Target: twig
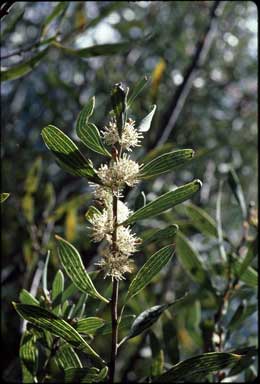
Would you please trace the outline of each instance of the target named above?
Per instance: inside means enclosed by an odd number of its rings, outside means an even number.
[[[184,78],[182,84],[177,89],[173,97],[169,107],[164,116],[160,125],[160,126],[165,127],[162,134],[158,131],[154,141],[149,145],[149,149],[162,145],[166,142],[170,135],[184,106],[187,97],[191,89],[193,81],[196,75],[197,71],[204,63],[216,32],[217,26],[217,18],[222,12],[225,5],[225,1],[221,1],[215,0],[210,12],[209,21],[202,37],[198,42],[191,63],[186,69]]]
[[[3,2],[2,6],[1,4],[0,15],[0,19],[1,19],[9,13],[10,9],[15,2],[16,1],[5,1],[7,2]]]

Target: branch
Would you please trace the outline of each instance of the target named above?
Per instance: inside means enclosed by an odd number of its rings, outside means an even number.
[[[15,2],[16,1],[6,1],[5,3],[4,1],[2,5],[1,3],[0,15],[0,19],[1,19],[9,13],[10,9]]]
[[[184,106],[186,100],[191,89],[193,81],[199,68],[203,65],[206,59],[207,55],[216,33],[217,27],[217,18],[222,12],[225,5],[225,1],[216,0],[211,9],[209,17],[209,22],[201,39],[198,41],[191,63],[186,69],[183,82],[177,89],[165,114],[160,125],[164,128],[163,132],[158,131],[154,140],[150,145],[148,149],[163,145],[167,140],[176,124],[178,118]]]

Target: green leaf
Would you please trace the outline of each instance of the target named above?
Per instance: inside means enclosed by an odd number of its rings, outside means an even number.
[[[43,270],[42,279],[42,283],[43,291],[46,297],[49,293],[48,288],[48,277],[47,279],[48,273],[48,267],[50,255],[50,251],[48,250],[44,266]]]
[[[26,304],[35,305],[39,305],[39,301],[34,297],[32,296],[30,292],[29,293],[26,289],[22,289],[22,290],[19,295],[19,301],[20,299],[21,303]]]
[[[202,184],[200,180],[196,180],[190,183],[189,183],[177,188],[173,191],[168,192],[151,202],[147,204],[142,208],[141,208],[135,212],[123,223],[124,225],[128,224],[144,219],[155,216],[188,199],[195,193],[200,190]]]
[[[248,249],[246,255],[242,261],[240,271],[239,269],[238,276],[242,276],[243,274],[249,266],[254,258],[258,255],[258,239],[256,238],[255,240],[250,242],[248,246]]]
[[[61,1],[54,7],[52,11],[45,19],[42,26],[42,34],[41,32],[42,37],[47,33],[49,26],[53,20],[63,15],[66,11],[69,5],[69,2],[65,1]]]
[[[14,306],[19,315],[26,320],[39,327],[50,332],[52,334],[63,339],[76,348],[83,351],[91,357],[95,362],[103,364],[104,362],[100,357],[89,345],[70,324],[65,321],[54,314],[40,307],[32,305],[13,303]]]
[[[97,317],[87,317],[89,318],[84,318],[79,320],[76,325],[76,329],[79,333],[90,334],[91,334],[95,333],[96,330],[101,327],[105,324],[105,320],[102,319]]]
[[[93,367],[91,368],[71,368],[65,369],[65,383],[98,383],[104,381],[108,373],[108,367],[105,367],[99,371],[95,368]]]
[[[149,328],[157,321],[164,311],[170,307],[175,306],[178,308],[179,305],[182,304],[187,295],[185,295],[185,296],[173,302],[168,304],[158,305],[152,307],[144,311],[140,314],[138,316],[134,321],[127,336],[122,340],[120,344],[121,344],[127,340],[137,336],[143,332],[145,330]]]
[[[93,114],[95,106],[95,96],[93,96],[87,103],[79,114],[77,120],[76,127],[76,131],[81,130],[79,129],[84,128],[87,123],[88,123],[89,117],[91,117]]]
[[[179,228],[178,226],[173,224],[165,228],[158,231],[157,231],[145,239],[142,243],[142,247],[147,245],[148,243],[155,242],[159,242],[165,240],[166,240],[172,243],[175,236]]]
[[[204,284],[209,288],[211,287],[211,283],[208,276],[208,272],[205,270],[197,252],[193,247],[191,243],[185,236],[181,231],[178,231],[176,238],[176,245],[177,255],[180,262],[186,272],[188,273],[192,280],[200,284]]]
[[[257,306],[256,304],[248,305],[248,303],[244,299],[238,306],[227,326],[227,329],[232,332],[237,329],[242,325],[246,318],[250,316],[255,312],[257,311]]]
[[[124,129],[125,124],[126,114],[127,92],[123,87],[121,83],[118,83],[113,86],[111,94],[111,99],[112,107],[116,118],[118,133],[119,131],[119,135],[121,138],[123,127]]]
[[[243,191],[238,177],[234,169],[232,168],[231,168],[228,173],[228,182],[233,193],[238,203],[242,213],[242,216],[245,220],[247,217],[247,207]]]
[[[91,279],[84,267],[80,255],[74,246],[59,236],[57,234],[55,237],[58,241],[58,245],[59,255],[62,265],[68,275],[71,279],[74,284],[78,289],[84,293],[88,293],[92,297],[99,299],[107,303],[109,302],[108,300],[99,294],[95,288]]]
[[[140,292],[144,287],[148,285],[151,281],[160,271],[171,259],[173,257],[174,251],[173,245],[168,245],[152,255],[142,267],[138,272],[134,279],[132,281],[130,285],[127,293],[126,300],[130,299]]]
[[[156,105],[152,105],[151,110],[151,112],[146,116],[142,119],[137,128],[138,131],[141,132],[148,132],[150,128],[153,117],[156,110]]]
[[[32,71],[32,70],[38,66],[41,61],[46,55],[49,49],[49,47],[45,49],[33,56],[28,60],[24,62],[18,64],[8,69],[5,69],[1,71],[1,82],[16,79],[26,75]]]
[[[191,149],[185,149],[181,150],[177,150],[172,152],[166,153],[154,159],[148,163],[143,166],[141,170],[140,177],[143,179],[151,178],[164,173],[171,172],[172,170],[185,164],[194,156],[194,151]]]
[[[222,261],[222,262],[226,263],[227,261],[227,256],[226,251],[224,245],[224,238],[222,226],[222,220],[221,207],[222,193],[222,189],[223,181],[221,180],[219,184],[219,188],[217,197],[216,206],[216,217],[217,225],[218,245],[219,251]]]
[[[53,313],[59,315],[61,310],[61,302],[62,296],[64,289],[64,276],[62,271],[60,270],[59,269],[55,276],[52,286],[51,297],[52,301]]]
[[[86,220],[90,221],[93,217],[93,216],[97,214],[101,214],[101,212],[94,206],[90,206],[87,211],[85,215]]]
[[[209,215],[207,213],[205,210],[192,204],[190,204],[186,206],[186,210],[187,214],[191,219],[192,221],[192,225],[202,233],[207,236],[213,237],[217,237],[217,225],[214,219]]]
[[[253,268],[249,266],[245,270],[241,275],[240,273],[242,265],[242,262],[236,259],[232,261],[232,267],[235,274],[235,275],[239,277],[239,279],[249,286],[255,288],[258,286],[258,272]]]
[[[162,374],[163,373],[164,359],[164,354],[161,343],[160,342],[154,332],[150,331],[149,333],[151,350],[152,350],[152,359],[151,372],[151,376],[157,376]]]
[[[7,200],[10,195],[10,193],[1,193],[0,196],[0,203],[2,203],[6,200]]]
[[[203,374],[203,377],[206,377],[210,373],[224,369],[232,365],[240,360],[242,356],[234,354],[222,352],[210,352],[190,358],[179,363],[175,365],[169,370],[162,375],[157,377],[152,380],[154,382],[158,382],[162,383],[167,382],[171,383],[176,381],[195,380],[199,376]]]
[[[81,362],[78,356],[74,350],[70,345],[64,343],[64,344],[59,347],[58,350],[55,355],[54,358],[58,366],[63,370],[70,367],[81,368],[82,366]]]
[[[105,156],[111,157],[111,155],[105,148],[102,143],[100,134],[98,128],[92,123],[88,122],[81,126],[77,126],[76,131],[78,136],[83,143],[90,149],[95,152]]]
[[[150,81],[147,76],[145,76],[141,78],[133,88],[129,96],[127,103],[127,108],[130,108],[132,104],[136,98],[142,91],[149,82]]]
[[[118,43],[106,44],[90,46],[90,47],[79,49],[75,49],[67,47],[64,46],[59,43],[55,42],[54,44],[57,48],[61,49],[64,53],[77,56],[79,57],[86,58],[102,56],[108,56],[125,52],[131,49],[132,42],[130,41],[123,41],[125,42]]]
[[[38,351],[36,347],[36,339],[34,335],[30,332],[29,331],[25,331],[23,335],[21,340],[19,352],[19,356],[21,361],[22,371],[23,383],[37,383],[37,377],[36,377],[38,362]]]
[[[77,176],[88,177],[92,180],[95,175],[95,172],[90,161],[85,158],[81,153],[78,148],[70,138],[66,135],[59,129],[53,125],[49,125],[42,130],[42,136],[44,141],[46,145],[51,151],[56,158],[60,166],[70,173]]]
[[[76,317],[76,318],[80,317],[81,314],[85,307],[87,299],[88,299],[88,295],[86,293],[82,293],[77,303],[73,312],[73,313],[72,317]]]

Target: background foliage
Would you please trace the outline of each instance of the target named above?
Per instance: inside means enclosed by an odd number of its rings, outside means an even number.
[[[149,112],[150,105],[156,103],[157,109],[151,130],[139,155],[152,157],[150,150],[156,145],[164,128],[171,101],[185,78],[186,71],[192,60],[196,46],[209,22],[212,1],[180,2],[94,2],[85,2],[16,2],[3,20],[1,27],[1,65],[12,70],[2,72],[2,191],[11,193],[2,208],[2,329],[4,378],[19,381],[20,370],[18,356],[20,333],[23,326],[11,305],[11,300],[17,301],[22,288],[33,289],[38,286],[37,278],[41,274],[48,249],[52,250],[49,266],[49,289],[59,265],[53,234],[57,233],[75,245],[82,255],[85,265],[91,270],[96,259],[96,249],[88,240],[84,215],[91,203],[89,187],[82,179],[65,174],[54,162],[43,143],[40,133],[44,126],[53,123],[71,137],[75,139],[75,121],[79,112],[90,97],[96,94],[95,122],[99,128],[103,126],[110,108],[108,96],[112,85],[124,80],[130,88],[145,75],[151,76],[150,84],[132,106],[133,118],[139,118]],[[224,254],[232,254],[233,247],[242,254],[243,220],[243,208],[238,203],[227,176],[231,164],[239,178],[247,206],[257,195],[257,123],[256,76],[257,64],[256,41],[256,7],[253,2],[226,2],[222,14],[218,17],[216,34],[204,63],[196,72],[189,94],[163,152],[183,148],[193,148],[196,153],[195,159],[184,168],[141,184],[140,189],[149,201],[177,186],[199,177],[203,182],[203,188],[192,202],[202,208],[220,224],[215,208],[220,201],[219,182],[223,180],[221,204],[221,222],[224,233],[230,240],[224,244]],[[170,224],[178,224],[183,234],[177,237],[177,255],[170,268],[166,268],[153,285],[148,287],[131,304],[129,312],[137,315],[145,309],[160,303],[170,302],[188,290],[196,296],[202,282],[180,256],[184,247],[194,250],[214,285],[221,291],[225,288],[226,277],[221,270],[223,249],[219,253],[216,229],[209,229],[199,225],[193,209],[182,206],[138,226],[144,232],[148,227],[162,228]],[[147,375],[147,371],[156,369],[151,363],[151,355],[161,356],[155,344],[163,341],[166,352],[165,359],[173,364],[207,349],[205,332],[207,321],[216,312],[217,304],[206,295],[198,298],[171,317],[168,312],[155,324],[149,337],[139,336],[129,341],[127,347],[119,356],[120,376],[130,380]],[[231,349],[239,346],[255,345],[257,328],[255,286],[251,276],[232,299],[224,323],[226,327],[239,305],[246,309],[233,328],[226,348]],[[157,251],[157,242],[143,248],[136,261],[142,265],[148,256]],[[254,377],[255,364],[253,360],[239,378]],[[136,199],[137,190],[129,195],[129,206],[143,203]],[[95,283],[104,292],[109,283],[101,279]],[[101,160],[98,154],[88,153],[97,164]],[[94,312],[95,302],[89,299],[88,308]],[[102,352],[102,335],[96,349]],[[256,268],[255,253],[251,264]],[[91,46],[109,44],[97,49]]]

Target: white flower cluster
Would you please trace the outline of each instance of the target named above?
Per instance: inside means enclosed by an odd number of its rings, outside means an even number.
[[[122,158],[120,158],[115,161],[112,160],[109,165],[103,163],[97,171],[97,175],[101,180],[104,185],[114,189],[122,188],[126,184],[129,186],[133,186],[139,182],[138,177],[140,168],[138,163],[130,159],[128,155],[123,154]]]
[[[92,233],[93,241],[98,242],[104,239],[109,240],[108,235],[110,236],[112,234],[114,225],[113,220],[113,208],[111,203],[108,208],[104,208],[101,213],[95,213],[89,220],[92,225]],[[123,202],[119,200],[117,210],[117,218],[118,224],[123,223],[129,216],[131,212],[128,208]]]
[[[131,213],[126,204],[121,201],[123,188],[127,185],[131,187],[138,184],[140,168],[138,163],[130,159],[129,155],[121,152],[124,150],[131,151],[131,148],[138,146],[143,135],[134,128],[135,122],[129,118],[124,127],[120,137],[115,120],[110,121],[107,127],[105,127],[101,135],[106,145],[111,145],[118,144],[113,154],[113,158],[109,164],[102,164],[96,172],[99,179],[102,185],[92,184],[94,188],[94,198],[104,209],[100,212],[94,213],[89,220],[92,225],[92,238],[94,242],[104,241],[100,252],[102,259],[99,263],[106,276],[110,276],[114,279],[120,280],[124,278],[124,274],[132,271],[130,257],[137,251],[137,247],[141,243],[141,239],[137,238],[130,228],[123,225]],[[116,210],[115,207],[115,201],[117,205]]]
[[[135,123],[135,121],[129,118],[124,127],[122,131],[122,133],[121,138],[120,138],[117,127],[115,121],[110,121],[107,126],[105,126],[103,131],[101,132],[103,137],[104,142],[108,145],[113,145],[117,143],[119,143],[122,148],[128,151],[132,151],[132,147],[135,147],[140,146],[140,141],[143,137],[142,133],[137,131],[134,127]]]
[[[92,237],[94,242],[99,242],[105,239],[106,243],[102,250],[101,255],[103,258],[99,264],[105,272],[105,277],[110,276],[114,279],[123,279],[125,273],[131,271],[131,261],[128,257],[137,251],[137,246],[141,243],[141,239],[137,238],[136,236],[129,227],[119,226],[116,230],[116,250],[113,250],[113,232],[114,228],[113,213],[113,207],[111,203],[108,208],[104,208],[102,212],[94,214],[92,218],[89,219],[92,225]],[[123,223],[129,216],[131,212],[126,205],[122,201],[118,200],[117,213],[117,218],[118,224]]]

